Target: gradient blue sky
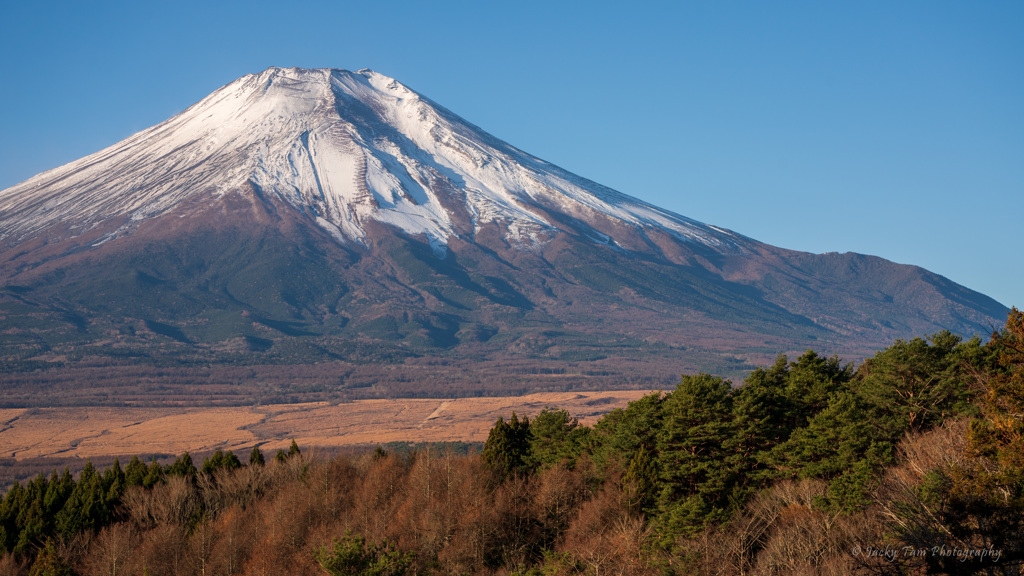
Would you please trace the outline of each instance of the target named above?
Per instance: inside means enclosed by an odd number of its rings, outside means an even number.
[[[234,78],[272,66],[371,68],[395,78],[515,146],[586,177],[700,221],[725,227],[774,245],[814,252],[855,251],[922,266],[1012,306],[1024,303],[1024,2],[863,1],[853,2],[609,2],[263,2],[51,2],[3,2],[0,13],[0,189],[100,149],[174,115]]]

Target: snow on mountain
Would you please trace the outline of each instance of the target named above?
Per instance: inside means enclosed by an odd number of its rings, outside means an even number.
[[[115,145],[0,192],[0,351],[8,381],[29,399],[56,389],[76,403],[109,397],[109,390],[148,374],[139,400],[217,397],[244,388],[257,391],[302,389],[384,394],[504,393],[521,385],[554,389],[631,385],[655,388],[671,385],[681,372],[735,373],[808,348],[856,360],[891,342],[947,329],[966,336],[987,331],[1006,317],[1001,304],[925,270],[855,253],[813,255],[775,247],[682,217],[569,173],[504,143],[399,83],[372,71],[270,69],[228,84],[180,114]],[[247,366],[294,366],[249,374]]]
[[[141,222],[192,201],[202,202],[234,192],[260,194],[282,200],[308,215],[343,243],[363,243],[368,220],[389,224],[411,235],[424,235],[439,254],[452,237],[472,235],[489,222],[503,223],[508,242],[527,247],[546,242],[559,228],[548,216],[552,211],[591,224],[601,218],[632,227],[661,229],[680,239],[728,251],[741,250],[742,237],[668,212],[574,175],[523,152],[487,134],[395,80],[366,69],[355,72],[321,69],[271,68],[230,83],[178,115],[95,154],[44,173],[0,193],[0,241],[17,242],[61,224],[73,236],[98,228],[105,231],[101,243],[129,232]],[[591,229],[595,241],[614,245],[615,239]],[[472,229],[460,228],[456,214],[467,214]]]

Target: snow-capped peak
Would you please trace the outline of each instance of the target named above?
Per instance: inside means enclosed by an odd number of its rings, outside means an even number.
[[[453,236],[471,235],[489,223],[500,223],[511,243],[528,246],[543,242],[558,230],[547,214],[559,212],[586,224],[597,218],[637,227],[656,227],[682,239],[724,248],[735,246],[739,237],[660,209],[578,177],[531,156],[487,134],[393,79],[368,69],[352,72],[334,69],[270,68],[230,83],[178,115],[95,154],[40,175],[0,193],[0,239],[21,239],[63,221],[76,233],[112,223],[118,226],[107,238],[126,233],[143,220],[168,212],[185,202],[237,192],[254,193],[286,202],[306,213],[343,243],[363,243],[369,220],[389,224],[409,234],[425,236],[439,253]],[[614,240],[594,231],[602,243],[614,244]]]

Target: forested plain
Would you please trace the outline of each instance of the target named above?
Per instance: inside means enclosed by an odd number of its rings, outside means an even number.
[[[513,414],[496,422],[480,452],[426,444],[408,452],[386,449],[316,459],[293,444],[289,451],[266,456],[256,447],[247,455],[217,452],[197,465],[187,453],[169,464],[133,460],[100,471],[89,465],[79,476],[56,472],[9,488],[0,505],[0,574],[146,574],[329,574],[333,575],[478,574],[566,575],[645,574],[1021,574],[1024,564],[1024,314],[1015,309],[988,342],[943,333],[894,343],[856,367],[811,351],[752,371],[741,384],[708,374],[683,376],[675,390],[651,394],[587,427],[555,406],[530,419]]]

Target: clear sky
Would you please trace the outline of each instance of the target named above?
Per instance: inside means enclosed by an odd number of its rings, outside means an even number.
[[[1024,308],[1024,1],[696,2],[516,2],[394,1],[96,2],[30,2],[3,1],[0,10],[0,189],[100,149],[177,113],[237,77],[273,66],[370,68],[397,79],[514,146],[591,179],[695,219],[783,247],[814,252],[855,251],[922,266],[1007,304]]]

